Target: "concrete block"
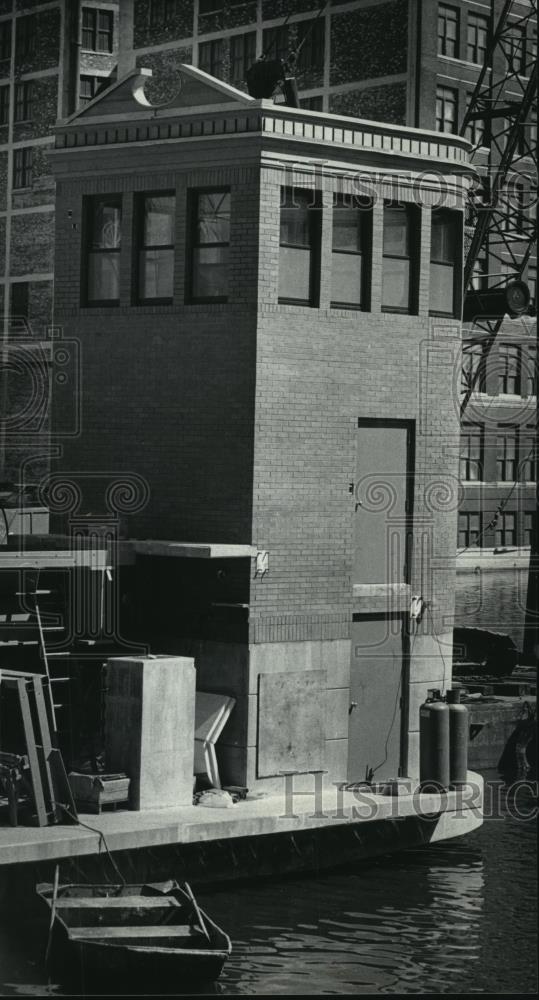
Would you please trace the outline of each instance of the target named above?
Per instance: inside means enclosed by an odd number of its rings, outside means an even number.
[[[131,779],[130,804],[134,810],[162,808],[191,804],[193,788],[194,729],[195,717],[195,672],[193,660],[189,658],[161,656],[153,659],[121,657],[108,660],[106,670],[105,731],[105,753],[108,771],[125,771]]]
[[[326,692],[326,725],[325,729],[326,739],[333,741],[343,739],[348,740],[348,734],[350,695],[349,688],[328,689]]]

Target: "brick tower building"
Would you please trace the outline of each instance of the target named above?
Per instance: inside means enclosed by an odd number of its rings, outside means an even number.
[[[167,106],[151,107],[143,93],[150,71],[134,70],[57,128],[53,165],[57,181],[55,319],[81,344],[82,408],[79,436],[64,441],[59,473],[83,510],[99,511],[106,477],[144,482],[144,498],[132,505],[127,548],[136,560],[141,632],[159,637],[154,652],[194,652],[200,688],[233,695],[237,707],[220,743],[220,765],[225,781],[270,788],[282,783],[282,773],[324,771],[330,781],[417,774],[418,708],[429,686],[444,687],[450,680],[459,433],[454,379],[459,369],[463,207],[469,175],[469,144],[458,137],[260,102],[190,66],[182,66],[179,92]],[[55,425],[60,436],[69,401],[65,394],[56,402]],[[410,614],[414,595],[422,614]]]

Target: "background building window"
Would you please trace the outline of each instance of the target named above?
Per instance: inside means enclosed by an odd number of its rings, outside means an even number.
[[[9,21],[0,22],[0,60],[6,60],[11,58],[12,21],[8,20]]]
[[[173,297],[174,254],[175,204],[174,193],[164,193],[143,195],[140,200],[139,211],[138,292],[137,297],[140,302],[151,301],[171,302]]]
[[[229,293],[229,258],[231,207],[230,191],[224,190],[194,192],[192,198],[192,230],[190,254],[191,269],[190,292],[192,301],[227,301]]]
[[[501,394],[520,395],[520,349],[518,346],[509,344],[500,344],[498,350],[498,392]]]
[[[304,97],[300,98],[300,105],[303,109],[319,112],[323,110],[323,95],[315,95],[317,96]]]
[[[107,52],[111,53],[113,50],[113,11],[82,7],[82,49],[100,52]]]
[[[244,83],[246,72],[256,59],[256,32],[248,32],[243,34],[232,36],[230,42],[231,80],[233,84]]]
[[[415,296],[415,269],[413,265],[412,251],[416,230],[413,207],[401,204],[386,203],[384,207],[382,298],[382,311],[409,313],[413,311]]]
[[[524,74],[526,70],[526,50],[525,27],[516,24],[511,26],[510,30],[506,37],[506,40],[503,46],[505,50],[508,68],[512,73]]]
[[[473,265],[471,283],[472,288],[476,290],[484,290],[488,287],[487,272],[487,261],[485,256],[477,257]]]
[[[459,11],[455,8],[440,4],[438,10],[438,54],[458,58],[458,41]]]
[[[519,479],[528,483],[535,483],[537,476],[535,448],[535,429],[533,425],[527,425],[521,441]]]
[[[36,28],[34,15],[29,15],[16,20],[16,60],[24,60],[30,57],[34,53],[35,49]]]
[[[119,303],[120,295],[121,210],[121,195],[102,196],[88,198],[86,222],[87,239],[86,244],[86,301],[88,305],[103,304],[115,305]]]
[[[222,78],[223,74],[224,52],[224,45],[222,39],[217,39],[199,44],[198,51],[198,68],[211,75],[217,78]]]
[[[498,516],[495,533],[495,544],[496,548],[516,545],[516,515],[513,513],[502,512]]]
[[[298,72],[322,70],[324,65],[325,39],[325,23],[323,18],[298,22],[296,26],[297,30],[296,44],[300,49],[297,65]]]
[[[486,58],[488,39],[488,31],[489,23],[488,18],[479,14],[468,13],[466,57],[467,61],[480,65],[484,63]]]
[[[13,319],[28,319],[29,305],[29,282],[24,281],[22,282],[12,282],[10,290],[10,314]]]
[[[79,82],[79,104],[82,106],[90,102],[98,93],[109,78],[104,77],[85,75],[81,75]]]
[[[436,90],[436,130],[440,132],[452,133],[453,135],[457,130],[457,114],[458,98],[457,91],[451,88],[439,86]]]
[[[470,121],[466,128],[465,137],[471,142],[474,147],[479,147],[485,145],[485,128],[484,119],[477,118]],[[468,91],[467,98],[468,107],[471,102],[473,94]]]
[[[332,242],[331,305],[363,309],[367,308],[367,290],[372,224],[372,212],[369,208],[350,203],[351,199],[339,195],[333,209]]]
[[[5,125],[9,123],[9,112],[10,90],[9,85],[0,86],[0,125]]]
[[[526,396],[537,396],[537,347],[532,344],[527,344],[526,376]]]
[[[455,316],[460,296],[457,282],[458,276],[460,255],[458,251],[459,235],[459,218],[456,213],[443,210],[433,210],[431,220],[430,300],[430,310],[431,314]]]
[[[282,188],[281,192],[282,198],[280,220],[279,291],[279,301],[308,305],[316,305],[318,293],[318,265],[320,248],[321,214],[320,205],[316,191],[294,188]]]
[[[481,526],[482,516],[480,512],[459,512],[458,519],[458,544],[459,548],[467,548],[474,545],[481,545],[482,541],[481,534]]]
[[[486,388],[485,367],[485,352],[482,344],[463,343],[462,366],[462,390],[467,391],[473,383],[476,373],[478,373],[477,381],[475,383],[475,392],[484,392]]]
[[[497,443],[497,482],[513,482],[517,481],[518,460],[518,427],[510,425],[500,425],[498,428]]]
[[[531,546],[533,537],[535,533],[536,529],[537,518],[536,513],[524,513],[524,521],[523,544],[526,546]]]
[[[483,478],[483,427],[479,424],[464,423],[461,430],[460,449],[460,479],[463,481],[481,481]]]
[[[33,116],[34,85],[32,81],[25,81],[16,85],[15,98],[15,121],[20,122],[30,120]]]
[[[33,172],[33,154],[32,147],[25,147],[14,150],[13,167],[13,189],[29,188],[32,184]]]
[[[149,22],[151,27],[166,24],[179,14],[180,6],[185,0],[150,0]],[[200,5],[200,13],[202,13],[202,8]],[[200,0],[200,4],[202,5],[203,0]]]

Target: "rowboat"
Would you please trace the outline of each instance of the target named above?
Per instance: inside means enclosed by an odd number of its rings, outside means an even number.
[[[70,977],[74,975],[85,980],[105,977],[107,984],[114,977],[161,985],[165,982],[213,982],[218,978],[231,950],[231,939],[199,907],[188,885],[181,887],[177,882],[169,881],[164,883],[129,885],[66,884],[58,887],[48,884],[36,885],[36,892],[49,908],[50,925],[49,952],[51,970]]]

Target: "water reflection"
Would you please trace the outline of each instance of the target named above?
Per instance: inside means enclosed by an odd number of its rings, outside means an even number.
[[[455,621],[458,626],[469,626],[486,628],[508,633],[518,648],[522,650],[528,577],[528,568],[460,574],[457,577],[456,592]]]
[[[366,863],[345,872],[199,891],[199,901],[233,938],[233,953],[214,992],[224,995],[329,995],[435,993],[536,992],[535,823],[508,817],[504,795],[498,794],[500,781],[491,782],[494,818],[466,837]],[[4,930],[0,938],[1,995],[72,995],[56,986],[46,987],[40,957],[31,946],[31,934],[22,939]],[[525,790],[519,797],[522,815],[528,814],[532,800]],[[138,995],[132,983],[125,993]]]

